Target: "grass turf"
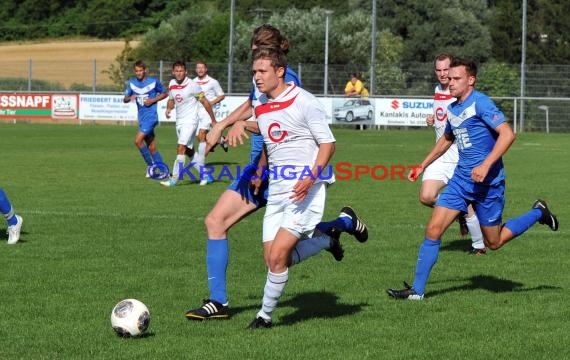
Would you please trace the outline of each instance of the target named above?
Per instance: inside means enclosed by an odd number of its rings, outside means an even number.
[[[334,217],[344,204],[353,205],[369,225],[370,240],[363,245],[344,234],[345,259],[338,264],[325,252],[291,269],[289,283],[274,317],[275,327],[267,331],[244,330],[259,308],[266,275],[260,241],[263,210],[243,220],[230,231],[230,266],[228,270],[228,288],[233,317],[229,321],[189,322],[183,316],[186,309],[196,307],[208,295],[205,266],[205,231],[202,219],[229,183],[228,178],[203,188],[188,180],[171,189],[144,178],[146,166],[132,143],[135,127],[22,124],[1,124],[2,183],[16,211],[25,219],[20,243],[15,246],[0,245],[0,358],[140,358],[263,359],[332,358],[355,359],[516,358],[546,359],[570,357],[567,300],[570,294],[570,246],[565,219],[569,218],[567,152],[568,134],[521,134],[505,158],[507,177],[505,219],[524,213],[538,196],[546,199],[562,223],[556,234],[539,224],[501,250],[478,258],[464,254],[471,242],[459,238],[457,226],[453,225],[444,237],[439,260],[431,275],[424,302],[391,301],[384,290],[412,280],[417,252],[430,211],[417,201],[418,183],[396,180],[374,180],[369,174],[354,180],[338,181],[329,191],[325,219]],[[414,165],[422,159],[432,145],[433,133],[427,130],[389,131],[334,130],[338,147],[333,163],[346,162],[356,165]],[[152,319],[149,333],[141,339],[122,339],[115,336],[110,326],[110,311],[119,300],[136,297],[149,307]],[[210,164],[244,164],[249,155],[247,145],[224,154],[220,148],[207,159]],[[158,147],[169,165],[174,160],[175,136],[173,127],[158,127]]]

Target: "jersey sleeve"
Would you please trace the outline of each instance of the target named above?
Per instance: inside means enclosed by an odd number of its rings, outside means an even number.
[[[318,144],[328,143],[332,143],[336,141],[328,124],[326,118],[326,113],[324,108],[322,104],[314,97],[307,102],[306,108],[302,110],[308,120],[309,128],[311,133],[315,139]]]
[[[133,94],[132,88],[131,87],[131,83],[129,79],[126,84],[126,88],[124,92],[124,95],[128,97],[132,96]]]
[[[493,100],[487,97],[484,97],[476,102],[476,110],[479,115],[484,122],[490,127],[494,129],[495,128],[506,121],[505,117],[501,110],[497,107]]]
[[[161,82],[157,79],[156,80],[155,85],[155,89],[157,93],[157,94],[161,94],[166,92],[166,91]]]
[[[212,87],[214,92],[215,96],[220,96],[225,95],[221,86],[217,80],[213,79],[212,79],[214,82]]]

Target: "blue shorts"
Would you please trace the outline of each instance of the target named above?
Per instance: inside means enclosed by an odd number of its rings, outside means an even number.
[[[243,199],[246,199],[250,202],[256,205],[257,209],[263,207],[267,204],[268,192],[268,181],[267,179],[262,182],[261,186],[257,195],[254,194],[253,190],[250,186],[250,178],[255,174],[255,169],[252,169],[253,173],[245,174],[236,179],[228,186],[228,190],[234,191],[240,194]]]
[[[481,226],[494,226],[502,223],[502,215],[505,201],[504,196],[505,185],[504,180],[495,185],[487,185],[464,181],[456,176],[453,176],[437,200],[436,205],[466,213],[468,204],[472,204]]]
[[[155,136],[154,131],[155,127],[158,125],[158,121],[150,121],[140,122],[139,120],[139,131],[143,133],[144,133],[145,137],[153,137]]]

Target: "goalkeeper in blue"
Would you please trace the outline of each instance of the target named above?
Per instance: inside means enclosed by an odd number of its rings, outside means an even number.
[[[158,79],[148,76],[146,64],[139,59],[134,65],[134,70],[135,76],[128,80],[124,96],[123,102],[128,103],[132,101],[136,103],[138,111],[138,120],[139,126],[135,138],[134,143],[139,150],[148,167],[146,176],[156,175],[151,166],[156,163],[163,163],[163,159],[156,147],[155,135],[154,130],[158,123],[157,103],[162,100],[168,97],[168,93],[164,88]]]
[[[513,239],[521,235],[536,223],[547,225],[552,231],[557,231],[559,224],[555,215],[551,213],[545,201],[536,200],[529,211],[517,217],[502,223],[502,215],[504,206],[505,178],[502,157],[515,140],[515,135],[505,119],[504,115],[489,97],[475,89],[477,74],[477,66],[472,60],[454,59],[448,73],[450,94],[458,100],[448,106],[447,111],[448,116],[445,133],[422,162],[420,170],[409,176],[410,180],[418,177],[426,167],[447,151],[455,139],[459,152],[459,159],[455,172],[445,189],[439,197],[426,228],[424,239],[420,247],[416,266],[415,277],[411,287],[406,282],[403,290],[387,289],[388,295],[396,299],[422,300],[430,273],[438,258],[442,235],[460,213],[466,213],[468,205],[472,204],[479,219],[486,246],[490,249],[497,250]]]
[[[10,245],[16,244],[20,238],[20,234],[23,221],[22,217],[15,213],[10,202],[2,188],[0,188],[0,211],[6,220],[8,224],[7,232],[8,236],[8,241],[6,242]]]

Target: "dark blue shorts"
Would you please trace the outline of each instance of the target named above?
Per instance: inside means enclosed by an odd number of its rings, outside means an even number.
[[[154,131],[155,127],[158,125],[158,121],[150,121],[140,122],[139,120],[139,131],[143,133],[144,133],[145,137],[153,137],[155,136]]]
[[[254,204],[259,208],[266,206],[268,195],[268,181],[267,179],[262,182],[261,186],[257,195],[254,195],[253,189],[250,186],[250,178],[255,174],[255,169],[252,169],[253,173],[244,174],[238,178],[233,181],[228,187],[229,190],[232,190],[238,193],[245,199]]]
[[[458,210],[466,213],[468,204],[472,204],[479,221],[482,226],[494,226],[502,223],[502,216],[505,200],[504,196],[505,186],[504,180],[495,185],[485,185],[472,182],[468,182],[458,178],[457,176],[453,176],[442,193],[440,195],[435,206],[441,206],[449,209]]]

